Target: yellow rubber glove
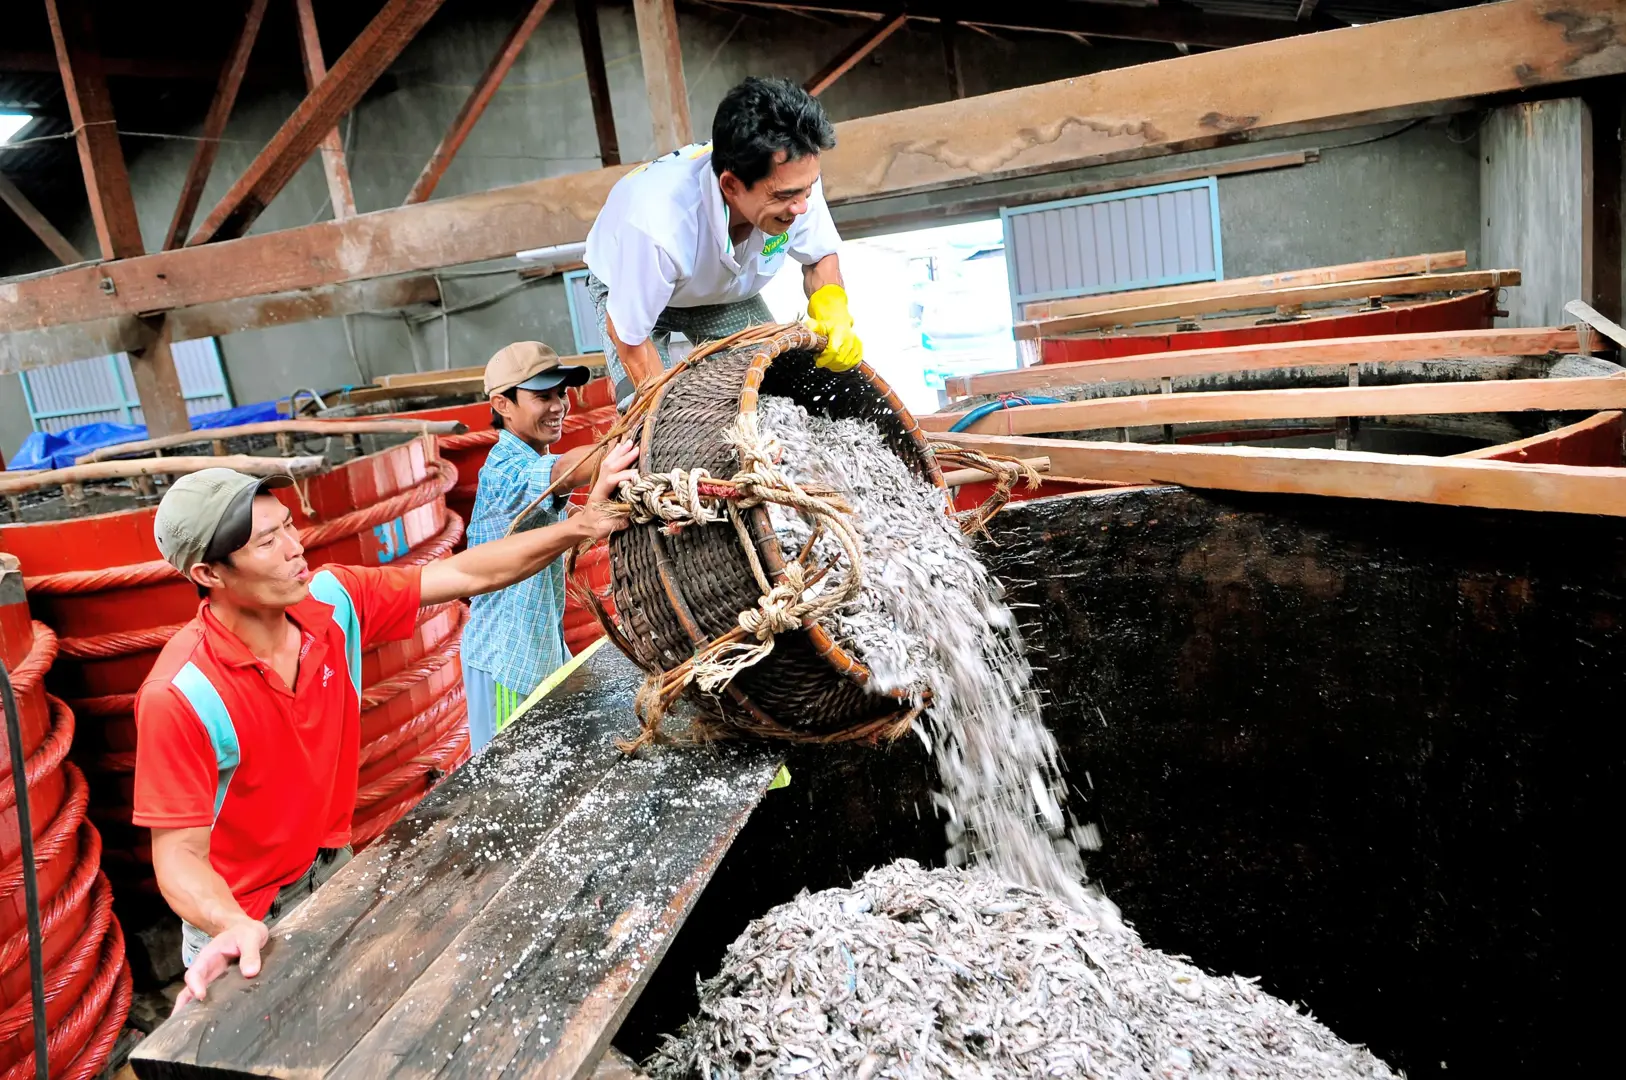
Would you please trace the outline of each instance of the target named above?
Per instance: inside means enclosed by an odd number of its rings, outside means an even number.
[[[839,285],[827,284],[815,291],[808,301],[808,327],[827,339],[827,345],[816,361],[818,366],[834,371],[846,371],[858,365],[863,359],[863,347],[853,328],[853,321],[848,309],[848,299],[844,289]]]

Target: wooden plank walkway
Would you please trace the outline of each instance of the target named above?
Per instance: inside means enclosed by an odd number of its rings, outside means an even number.
[[[773,748],[743,744],[658,748],[628,760],[612,742],[637,730],[631,703],[640,673],[613,649],[601,649],[486,751],[445,781],[419,807],[275,928],[260,977],[247,981],[234,972],[140,1044],[132,1060],[140,1078],[185,1077],[588,1076],[779,765]]]

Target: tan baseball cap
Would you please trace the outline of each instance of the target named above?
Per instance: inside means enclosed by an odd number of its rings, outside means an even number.
[[[200,562],[217,561],[246,544],[252,532],[252,508],[255,495],[294,485],[291,475],[253,476],[225,468],[208,468],[178,478],[161,500],[154,523],[154,537],[164,559],[184,574]]]
[[[562,364],[556,352],[544,343],[533,341],[512,343],[498,351],[485,366],[484,386],[487,396],[515,388],[522,388],[540,391],[552,389],[560,385],[581,386],[589,381],[591,374],[588,368]]]

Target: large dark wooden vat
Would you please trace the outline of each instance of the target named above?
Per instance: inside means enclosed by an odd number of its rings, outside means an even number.
[[[1289,496],[1226,497],[1163,486],[1040,500],[1011,508],[995,522],[990,554],[1020,611],[1072,781],[1103,825],[1107,847],[1092,859],[1093,872],[1151,943],[1218,970],[1260,975],[1274,993],[1304,1003],[1343,1037],[1366,1043],[1410,1075],[1579,1075],[1614,1058],[1606,1033],[1623,949],[1602,843],[1618,829],[1624,738],[1611,718],[1626,688],[1626,525],[1614,520]],[[942,837],[928,807],[929,767],[916,741],[884,751],[791,751],[792,787],[769,795],[744,830],[619,1040],[637,1054],[684,1015],[695,968],[708,972],[745,920],[800,889],[834,885],[898,855],[940,860]]]
[[[1610,717],[1626,686],[1626,523],[1613,519],[1289,496],[1226,496],[1155,486],[1024,502],[997,518],[988,552],[1022,617],[1071,780],[1106,836],[1092,871],[1150,942],[1217,970],[1252,974],[1413,1075],[1589,1075],[1614,1057],[1608,1021],[1623,949],[1607,877],[1607,838],[1617,827],[1623,737]],[[710,974],[746,922],[799,891],[839,885],[895,857],[940,861],[944,834],[931,809],[932,769],[916,739],[886,747],[658,748],[644,764],[617,761],[609,738],[632,731],[633,666],[605,650],[492,746],[484,772],[527,760],[561,762],[539,793],[480,782],[481,769],[463,769],[330,885],[272,944],[265,974],[250,988],[233,976],[186,1022],[161,1029],[137,1055],[142,1076],[327,1075],[414,1069],[450,1054],[447,1070],[582,1076],[607,1041],[641,1057],[693,1010],[695,976]],[[461,1043],[473,1005],[488,1006],[482,974],[508,975],[493,1037],[513,1023],[550,1039]],[[448,841],[500,825],[497,859]],[[791,785],[761,794],[777,752],[787,752]],[[605,815],[602,800],[648,808]],[[390,1049],[374,1066],[355,1048]],[[623,936],[630,918],[653,935]]]

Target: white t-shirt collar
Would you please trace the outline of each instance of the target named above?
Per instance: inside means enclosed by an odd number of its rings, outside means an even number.
[[[739,251],[752,252],[758,241],[759,230],[753,227],[743,244],[736,247],[731,240],[729,224],[730,208],[720,188],[719,178],[708,162],[703,171],[701,180],[706,222],[714,237],[718,258],[729,271],[737,276],[744,272],[745,265],[750,261],[749,254],[742,260]]]

